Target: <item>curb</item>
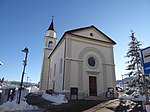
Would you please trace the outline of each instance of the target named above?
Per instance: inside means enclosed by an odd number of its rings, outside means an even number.
[[[113,100],[109,100],[105,102],[99,104],[87,110],[83,111],[84,112],[94,112],[100,109],[105,107],[110,104],[114,102],[119,101],[119,99],[115,99]]]

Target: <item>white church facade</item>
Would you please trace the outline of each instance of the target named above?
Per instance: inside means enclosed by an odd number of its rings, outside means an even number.
[[[43,91],[50,89],[54,91],[54,92],[58,92],[63,93],[69,96],[71,91],[71,88],[76,88],[78,92],[78,97],[82,99],[85,95],[88,96],[96,96],[105,97],[107,89],[109,88],[113,88],[115,90],[116,85],[114,57],[113,47],[116,43],[106,35],[94,26],[90,26],[71,30],[65,32],[64,34],[57,44],[56,43],[56,31],[54,30],[53,19],[51,23],[51,24],[48,30],[47,30],[44,42],[44,50],[42,67],[40,83],[40,90]]]

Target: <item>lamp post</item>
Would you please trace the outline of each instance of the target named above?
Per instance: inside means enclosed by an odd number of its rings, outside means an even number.
[[[23,60],[23,64],[24,66],[21,79],[20,87],[19,91],[19,95],[18,104],[20,104],[21,92],[22,90],[23,80],[25,72],[25,68],[27,64],[27,56],[29,52],[28,48],[26,47],[25,46],[24,50],[21,51],[26,53],[25,58],[25,60]]]
[[[4,65],[3,64],[0,60],[0,65]]]

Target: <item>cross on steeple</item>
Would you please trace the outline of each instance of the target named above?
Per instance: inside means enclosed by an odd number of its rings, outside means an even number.
[[[53,15],[52,18],[52,22],[54,18],[54,17]]]

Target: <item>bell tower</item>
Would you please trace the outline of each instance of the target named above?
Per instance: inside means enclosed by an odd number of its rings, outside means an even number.
[[[46,35],[44,41],[44,48],[48,48],[49,50],[53,50],[54,46],[55,48],[56,42],[56,33],[54,28],[53,19],[52,20],[52,21],[46,33]]]
[[[56,32],[54,28],[53,17],[50,25],[46,32],[46,34],[44,40],[44,44],[43,59],[41,74],[40,85],[40,90],[44,90],[48,89],[48,84],[47,86],[49,78],[48,75],[49,60],[48,58],[50,54],[54,48],[56,44]]]

